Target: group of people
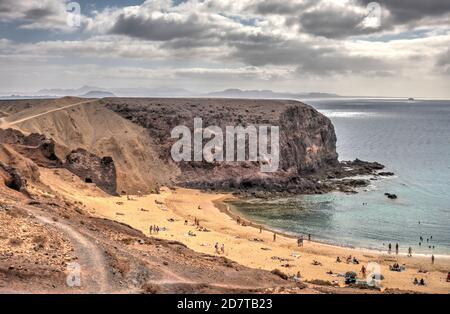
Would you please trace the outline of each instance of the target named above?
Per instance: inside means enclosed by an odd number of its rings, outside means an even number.
[[[414,278],[413,284],[415,285],[424,286],[425,284],[425,282],[423,278],[419,280],[416,278]]]
[[[216,242],[214,247],[215,249],[215,253],[218,254],[225,254],[225,246],[222,242],[222,244],[219,249],[219,244],[220,243]]]
[[[420,239],[419,246],[422,246],[422,243],[424,243],[424,239],[423,236],[420,236],[419,239]],[[430,243],[432,241],[433,237],[433,236],[428,237],[430,238],[426,238],[426,242],[429,243]],[[434,247],[436,246],[432,245],[429,244],[428,247],[429,249],[433,249],[433,250],[436,248]]]
[[[399,252],[399,245],[400,244],[396,243],[395,248],[396,253],[398,256]],[[388,253],[390,254],[392,250],[392,245],[390,242],[388,245]]]
[[[149,229],[150,234],[158,234],[160,230],[160,227],[156,225],[152,225],[154,226],[150,226]]]

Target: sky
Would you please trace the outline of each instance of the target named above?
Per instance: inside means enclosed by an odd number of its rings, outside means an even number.
[[[369,0],[140,0],[81,0],[77,1],[55,0],[0,0],[0,96],[15,93],[27,94],[45,88],[61,88],[76,89],[85,84],[105,88],[146,88],[167,87],[182,88],[198,92],[216,91],[230,88],[251,89],[269,89],[282,92],[325,92],[351,96],[414,97],[450,98],[450,0],[396,0],[373,2]]]

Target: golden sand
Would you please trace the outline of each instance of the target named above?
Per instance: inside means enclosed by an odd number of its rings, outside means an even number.
[[[223,211],[226,205],[220,210],[217,205],[222,200],[231,196],[223,194],[211,194],[195,190],[181,189],[171,190],[163,187],[161,193],[139,197],[133,196],[112,197],[99,192],[94,188],[80,188],[84,183],[78,182],[76,176],[71,183],[65,178],[61,181],[61,172],[57,176],[51,171],[45,171],[42,177],[45,181],[58,182],[61,193],[67,198],[82,202],[91,214],[125,223],[151,236],[182,242],[195,251],[215,255],[215,243],[224,244],[226,257],[248,267],[270,270],[279,269],[289,275],[293,275],[300,271],[303,280],[317,280],[334,281],[344,286],[344,278],[337,275],[350,271],[357,272],[360,279],[365,279],[361,273],[361,266],[373,262],[378,263],[385,278],[382,282],[382,288],[409,290],[425,293],[450,293],[450,283],[446,282],[447,273],[450,268],[450,259],[437,258],[433,266],[429,257],[419,256],[407,257],[407,256],[339,247],[305,240],[303,247],[298,247],[296,239],[279,234],[273,242],[273,232],[255,227],[238,225],[235,219]],[[388,267],[396,262],[407,265],[404,272],[391,272]],[[361,264],[345,263],[348,255],[356,257]],[[414,278],[425,279],[426,286],[413,285]],[[158,234],[150,233],[149,227],[154,225],[159,226],[160,230]],[[201,226],[209,231],[199,231],[194,224],[194,219],[198,219]],[[336,262],[337,255],[342,259],[341,263]],[[321,265],[313,265],[313,261],[318,261]],[[426,270],[426,273],[419,273],[419,269]],[[334,274],[327,274],[330,270]]]

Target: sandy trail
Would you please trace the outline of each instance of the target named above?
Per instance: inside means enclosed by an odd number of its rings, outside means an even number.
[[[93,102],[93,100],[85,100],[87,101],[83,101],[68,105],[48,110],[43,112],[28,116],[24,118],[19,119],[12,121],[8,121],[7,122],[5,118],[0,118],[0,128],[5,128],[24,122],[34,118],[49,114],[55,112],[68,109],[76,106],[85,104]]]
[[[59,220],[55,221],[50,215],[32,207],[28,206],[21,207],[41,222],[54,228],[66,235],[71,242],[77,255],[81,270],[81,285],[82,292],[91,293],[104,293],[111,292],[115,289],[110,283],[108,279],[108,269],[110,268],[103,253],[103,249],[93,240],[88,236],[77,231],[71,226]]]

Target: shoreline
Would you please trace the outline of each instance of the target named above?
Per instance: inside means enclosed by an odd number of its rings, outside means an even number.
[[[349,271],[357,273],[359,279],[366,279],[361,273],[361,266],[376,262],[385,278],[382,282],[382,290],[388,289],[388,292],[450,293],[450,284],[445,281],[450,265],[450,259],[438,258],[433,266],[429,258],[415,255],[411,258],[404,256],[366,250],[359,250],[305,240],[302,248],[297,245],[296,237],[277,233],[276,241],[273,241],[273,232],[266,228],[260,233],[257,227],[238,225],[227,210],[224,200],[234,197],[229,194],[208,193],[198,190],[178,188],[174,190],[162,188],[161,193],[142,196],[131,195],[129,200],[126,196],[112,197],[99,192],[96,188],[80,183],[85,189],[76,188],[69,182],[62,180],[61,175],[56,175],[51,171],[45,171],[42,176],[44,182],[58,184],[63,195],[68,198],[83,203],[87,212],[94,217],[106,218],[126,224],[142,232],[147,236],[180,242],[196,252],[214,256],[221,256],[250,268],[271,271],[276,269],[291,277],[300,271],[302,282],[322,282],[339,287],[346,287],[342,275]],[[390,271],[388,266],[395,263],[406,264],[408,269],[400,273]],[[224,244],[226,253],[215,252],[215,243]],[[426,286],[413,285],[414,278],[425,279]],[[350,255],[358,259],[360,264],[347,263],[346,258]],[[160,226],[160,232],[150,234],[149,226]],[[196,226],[193,220],[198,220],[202,228]],[[341,259],[340,263],[336,262],[337,256]],[[420,269],[428,271],[420,274]]]
[[[241,198],[234,196],[231,197],[226,197],[213,201],[213,204],[222,212],[228,215],[232,220],[236,220],[239,215],[242,221],[243,220],[248,222],[250,227],[257,229],[260,227],[265,231],[277,233],[278,235],[295,240],[301,235],[291,234],[285,231],[272,228],[268,226],[263,224],[259,224],[246,217],[240,216],[239,213],[234,212],[226,202],[230,200],[238,200]],[[387,250],[386,251],[378,249],[363,247],[347,246],[342,244],[334,243],[328,243],[323,241],[317,240],[312,240],[308,242],[316,243],[321,245],[333,247],[353,250],[370,254],[384,254],[406,257],[408,257],[408,253],[400,252],[396,255],[394,249],[391,254],[389,254]],[[433,255],[437,258],[450,259],[450,253],[446,254],[430,254],[420,253],[413,253],[414,256],[421,258],[429,258]],[[308,241],[306,238],[304,241]]]

